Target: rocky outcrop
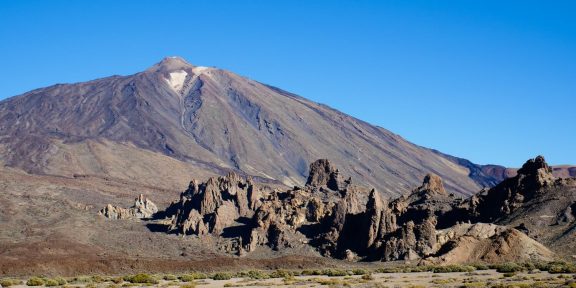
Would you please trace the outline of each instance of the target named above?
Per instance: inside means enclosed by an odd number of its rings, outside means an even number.
[[[325,243],[318,249],[325,253],[329,253],[339,246],[338,241],[342,241],[340,233],[350,215],[359,215],[365,211],[370,192],[368,188],[352,185],[350,180],[344,180],[328,160],[322,159],[311,163],[309,180],[305,186],[282,191],[272,190],[264,186],[254,184],[250,178],[245,179],[233,173],[223,177],[211,178],[202,184],[195,180],[190,182],[189,188],[181,194],[179,202],[172,203],[163,215],[171,219],[171,224],[166,231],[179,234],[229,238],[230,241],[222,243],[222,250],[229,251],[242,255],[246,252],[254,251],[258,246],[267,246],[276,250],[306,243]],[[372,191],[373,198],[378,192]]]
[[[260,187],[255,186],[250,178],[243,178],[232,172],[223,177],[215,177],[209,178],[206,182],[200,183],[196,180],[191,181],[188,189],[181,194],[180,201],[173,203],[167,210],[166,216],[172,218],[171,224],[168,230],[174,233],[189,235],[204,235],[211,234],[217,236],[223,233],[224,229],[232,225],[241,217],[250,218],[254,215],[254,211],[260,204]]]
[[[468,199],[462,206],[469,217],[467,221],[475,222],[494,223],[511,227],[515,227],[530,237],[562,254],[576,250],[576,243],[571,239],[576,239],[576,223],[573,211],[576,206],[576,178],[555,178],[552,170],[543,157],[539,156],[527,161],[518,172],[516,176],[507,179],[489,190],[484,190]]]
[[[151,201],[144,196],[145,195],[140,194],[135,200],[135,202],[133,206],[129,208],[124,208],[116,206],[109,204],[106,207],[99,211],[99,214],[107,218],[112,219],[129,219],[133,218],[138,219],[145,219],[152,218],[158,211],[157,206]]]
[[[555,257],[554,253],[544,246],[516,229],[498,225],[485,223],[478,223],[474,224],[459,224],[447,229],[439,231],[437,233],[436,255],[427,258],[424,262],[429,264],[490,262],[489,263],[533,260],[538,261],[551,261]]]
[[[309,175],[306,184],[307,186],[320,187],[325,186],[332,190],[337,191],[345,189],[346,185],[350,183],[350,177],[348,180],[344,180],[340,174],[339,170],[333,167],[331,163],[326,159],[321,159],[316,161],[311,164],[309,170]]]
[[[518,170],[518,174],[511,178],[505,180],[491,189],[478,194],[471,197],[468,204],[473,221],[492,222],[500,220],[513,213],[532,200],[544,195],[549,188],[553,187],[556,183],[556,179],[553,175],[551,169],[542,156],[539,156],[534,159],[529,160]]]
[[[112,219],[128,219],[133,218],[131,213],[130,213],[129,209],[111,205],[112,204],[108,204],[106,207],[99,211],[99,215],[101,215],[107,218]]]
[[[353,261],[362,259],[387,261],[404,260],[414,260],[437,263],[476,261],[494,261],[498,258],[514,260],[551,259],[554,254],[525,234],[531,231],[526,225],[509,226],[478,222],[492,222],[512,213],[530,201],[546,194],[547,189],[573,182],[568,180],[555,180],[550,173],[550,169],[541,156],[527,162],[515,177],[509,179],[489,190],[480,193],[468,199],[462,199],[447,192],[441,178],[434,174],[427,174],[419,187],[408,193],[390,201],[386,199],[376,190],[352,184],[351,179],[345,180],[335,167],[326,159],[317,160],[310,165],[310,173],[306,186],[283,190],[273,190],[232,173],[222,177],[213,177],[202,183],[195,180],[191,181],[188,189],[181,194],[179,202],[174,202],[162,215],[168,218],[168,232],[201,237],[215,237],[218,248],[222,251],[243,256],[264,246],[274,250],[312,246],[323,255]],[[557,226],[574,224],[573,201],[557,214]],[[107,208],[107,213],[121,219],[127,212],[113,207]]]

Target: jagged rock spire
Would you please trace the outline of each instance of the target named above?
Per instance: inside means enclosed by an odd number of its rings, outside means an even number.
[[[421,187],[419,187],[419,190],[424,190],[430,193],[444,195],[446,195],[446,191],[443,185],[442,178],[437,175],[433,173],[430,173],[425,176],[423,183]]]
[[[340,174],[338,169],[333,166],[328,159],[320,159],[310,164],[310,170],[308,178],[306,184],[308,186],[325,186],[331,190],[338,191],[343,189],[346,183]]]

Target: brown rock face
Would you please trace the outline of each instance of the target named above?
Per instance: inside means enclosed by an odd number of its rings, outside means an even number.
[[[187,218],[183,221],[179,227],[183,234],[198,235],[207,235],[209,232],[208,228],[204,222],[203,217],[197,210],[191,210]],[[171,227],[171,231],[179,228],[174,225],[177,223],[173,223]]]
[[[447,194],[445,190],[443,185],[442,180],[438,175],[434,174],[427,174],[424,179],[423,184],[419,189],[420,190],[426,191],[431,194],[447,195],[445,194]]]
[[[552,170],[541,155],[534,159],[530,159],[524,164],[515,177],[509,178],[484,193],[477,195],[470,200],[470,205],[472,212],[478,220],[486,222],[491,222],[502,218],[513,213],[525,204],[538,197],[554,186],[555,178],[552,173]]]
[[[462,207],[467,207],[471,222],[485,222],[516,227],[531,237],[550,247],[559,253],[564,254],[568,251],[576,250],[576,242],[569,239],[576,239],[576,222],[572,212],[576,205],[576,181],[572,178],[561,179],[553,177],[553,171],[541,155],[527,161],[518,172],[516,176],[505,180],[491,189],[480,192],[469,199]]]
[[[310,170],[306,185],[311,186],[318,187],[325,186],[332,190],[337,191],[345,189],[345,185],[349,184],[351,181],[345,181],[340,174],[339,170],[333,167],[329,160],[325,159],[321,159],[314,162],[310,165]]]
[[[260,204],[260,188],[251,183],[251,179],[245,179],[234,173],[229,173],[224,177],[210,178],[204,183],[200,183],[195,180],[191,181],[188,189],[181,194],[180,201],[172,204],[166,211],[166,216],[172,218],[172,223],[168,230],[173,232],[190,235],[205,235],[209,233],[216,236],[222,234],[225,228],[229,227],[235,223],[240,217],[252,217],[255,210],[249,207],[257,208]]]

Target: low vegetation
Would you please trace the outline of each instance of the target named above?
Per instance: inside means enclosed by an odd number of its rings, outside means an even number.
[[[463,265],[449,265],[445,266],[434,267],[431,272],[438,273],[444,273],[463,272],[471,272],[476,270],[475,267],[471,266]]]
[[[157,284],[160,282],[153,276],[148,274],[142,273],[134,275],[124,277],[124,280],[131,283],[138,284]]]
[[[0,286],[4,287],[8,287],[17,285],[21,285],[23,283],[22,281],[17,279],[6,278],[4,279],[0,279]]]
[[[232,274],[224,272],[220,272],[212,275],[211,279],[216,280],[228,280],[232,278]]]
[[[0,284],[3,288],[19,285],[53,287],[114,288],[159,285],[165,287],[195,288],[199,284],[206,283],[204,279],[223,281],[240,278],[221,284],[226,287],[297,285],[319,284],[323,286],[335,286],[346,287],[370,283],[371,287],[398,287],[410,287],[412,281],[425,282],[429,285],[456,287],[567,287],[576,288],[576,267],[574,263],[565,262],[529,263],[515,263],[511,262],[491,265],[480,264],[476,263],[468,265],[447,265],[439,266],[429,265],[384,267],[376,269],[361,268],[341,269],[285,270],[281,269],[273,271],[251,270],[234,273],[220,272],[209,274],[194,272],[179,275],[169,274],[162,274],[154,275],[142,273],[120,277],[111,277],[98,275],[90,276],[80,276],[68,278],[36,276],[26,279],[4,278],[0,279]],[[390,275],[376,275],[376,273],[404,273],[400,276]],[[433,273],[412,275],[409,273]]]
[[[185,274],[178,277],[179,280],[183,282],[191,282],[195,280],[206,279],[209,277],[206,274],[202,273],[198,273],[194,272],[194,273]]]
[[[39,277],[31,277],[26,283],[27,286],[43,286],[45,283],[44,279],[43,279]]]

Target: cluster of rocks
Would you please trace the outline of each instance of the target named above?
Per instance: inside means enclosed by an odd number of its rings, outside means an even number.
[[[171,204],[166,211],[168,216],[172,218],[168,231],[188,235],[218,235],[222,234],[224,229],[232,225],[238,220],[243,219],[252,218],[256,209],[260,207],[263,187],[255,186],[251,178],[243,178],[232,172],[224,177],[215,177],[209,178],[205,183],[200,183],[196,180],[191,181],[187,190],[181,193],[179,201]]]
[[[390,261],[395,260],[456,261],[485,260],[498,254],[501,259],[507,259],[500,243],[527,248],[521,251],[514,251],[514,257],[535,257],[539,259],[550,259],[554,253],[516,229],[491,223],[515,211],[525,201],[551,185],[560,185],[561,180],[555,180],[542,156],[527,162],[514,178],[510,178],[491,189],[465,199],[447,193],[440,177],[434,174],[426,175],[422,185],[410,193],[390,201],[382,198],[380,193],[373,189],[353,184],[350,178],[344,179],[328,160],[322,159],[311,163],[307,185],[282,191],[274,190],[256,184],[250,179],[230,173],[224,177],[211,178],[202,183],[193,180],[177,202],[172,203],[163,214],[168,220],[167,232],[225,239],[221,247],[224,251],[243,255],[264,246],[277,250],[303,245],[310,245],[326,256],[354,260],[358,259]],[[111,207],[106,207],[104,215],[124,215]],[[564,213],[564,221],[574,221],[571,210]]]
[[[542,156],[539,156],[534,159],[530,159],[524,164],[515,177],[508,178],[493,188],[474,195],[469,199],[469,207],[471,214],[475,221],[486,222],[494,222],[508,216],[531,200],[539,197],[548,190],[547,188],[557,185],[564,185],[564,179],[556,179],[553,175],[551,169]]]
[[[142,194],[140,194],[135,200],[134,205],[129,208],[124,208],[116,206],[109,204],[104,208],[99,211],[99,214],[107,218],[112,219],[150,219],[159,211],[156,205]]]
[[[343,180],[336,169],[326,160],[319,160],[311,164],[309,177],[305,187],[295,187],[286,191],[272,191],[263,186],[255,185],[250,178],[245,179],[234,173],[230,173],[224,177],[211,178],[203,183],[193,180],[186,191],[181,194],[180,201],[174,203],[166,210],[166,216],[171,218],[171,223],[167,230],[174,233],[203,236],[207,235],[218,236],[227,236],[234,245],[223,245],[227,251],[241,254],[255,250],[257,247],[266,245],[273,249],[291,247],[297,243],[306,244],[312,239],[317,241],[321,238],[319,231],[326,231],[335,212],[339,210],[361,212],[368,196],[369,189],[352,185],[350,179]],[[307,228],[313,232],[303,232]]]

